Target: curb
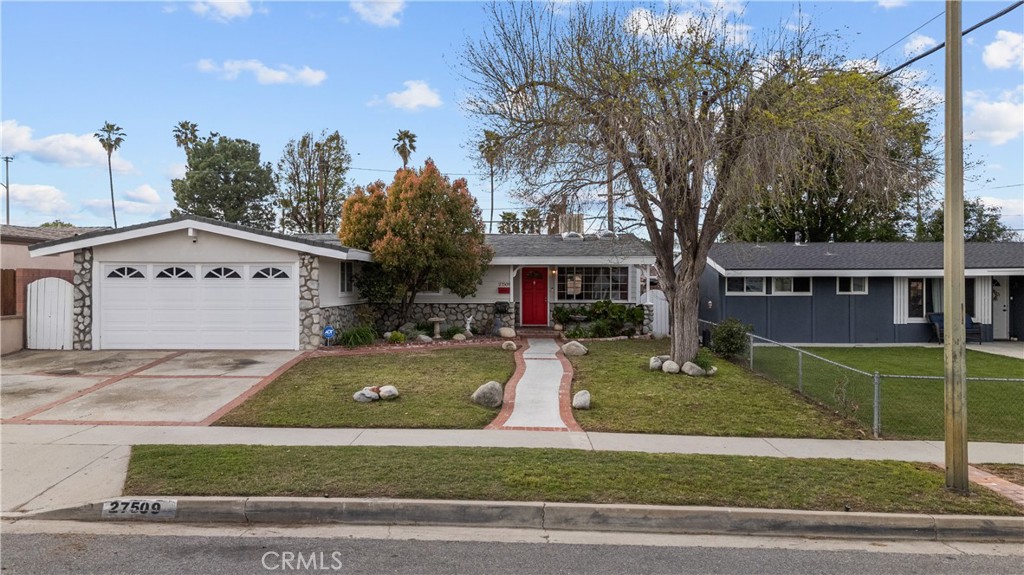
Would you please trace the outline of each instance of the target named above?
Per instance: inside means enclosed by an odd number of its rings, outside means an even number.
[[[103,517],[103,502],[129,499],[118,498],[66,508],[24,513],[4,513],[0,518],[7,520],[143,521],[152,522],[275,524],[323,524],[444,526],[659,533],[677,534],[762,535],[829,538],[1024,542],[1024,517],[901,514],[783,510],[744,508],[656,506],[612,504],[608,505],[564,503],[373,499],[247,497],[176,497],[176,512],[170,517],[147,517],[132,515]]]

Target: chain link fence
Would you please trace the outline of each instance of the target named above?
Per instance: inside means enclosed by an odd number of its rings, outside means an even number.
[[[873,436],[913,439],[944,439],[944,377],[879,373],[865,371],[830,360],[812,352],[748,333],[748,343],[742,359],[749,369],[783,385],[872,431]],[[967,377],[968,438],[973,441],[1024,442],[1024,378],[987,378]],[[711,331],[715,324],[700,319],[701,329]]]

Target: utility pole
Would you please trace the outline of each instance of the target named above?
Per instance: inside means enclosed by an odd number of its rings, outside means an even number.
[[[966,495],[969,491],[966,422],[966,369],[964,275],[964,237],[962,67],[962,39],[961,32],[962,6],[961,0],[948,0],[946,11],[945,112],[945,141],[944,262],[944,296],[943,306],[945,330],[944,352],[945,392],[945,459],[946,488]]]
[[[10,199],[11,201],[9,185],[9,163],[14,160],[14,156],[3,156],[2,159],[5,164],[5,183],[4,185],[6,197],[6,224],[10,226]]]

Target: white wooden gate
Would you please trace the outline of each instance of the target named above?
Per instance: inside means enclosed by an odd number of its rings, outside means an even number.
[[[72,284],[60,278],[51,277],[38,280],[28,285],[27,290],[26,315],[27,349],[71,350],[72,344],[73,320],[72,316],[73,298],[73,289]]]
[[[653,306],[653,313],[652,332],[655,337],[663,337],[669,335],[669,303],[663,291],[656,289],[652,289],[647,292],[647,302]]]

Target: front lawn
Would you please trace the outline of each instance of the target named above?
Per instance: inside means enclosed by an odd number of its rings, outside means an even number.
[[[688,435],[774,437],[846,438],[865,437],[862,430],[814,405],[792,392],[719,358],[715,363],[720,370],[714,377],[694,378],[684,375],[648,371],[649,357],[668,353],[667,340],[587,341],[590,354],[571,358],[575,372],[573,392],[586,388],[593,395],[590,411],[573,411],[577,420],[586,431],[627,432]]]
[[[881,427],[883,437],[909,439],[944,439],[944,381],[940,379],[922,380],[888,378],[881,379]],[[1024,382],[968,381],[967,386],[967,407],[968,437],[970,441],[1024,442]],[[806,350],[828,359],[871,373],[877,371],[882,374],[944,376],[944,349],[932,347],[895,347],[881,348],[813,347]],[[967,350],[967,377],[976,378],[1024,378],[1024,360]],[[851,376],[860,388],[861,420],[870,426],[871,408],[871,382],[869,377]],[[756,348],[755,357],[762,356],[768,349]],[[805,358],[805,367],[819,362]],[[832,374],[837,369],[829,367],[826,371]],[[796,353],[785,349],[786,354]]]
[[[492,379],[504,384],[511,376],[515,367],[513,353],[494,347],[464,347],[460,348],[418,351],[399,351],[352,356],[319,357],[304,361],[289,370],[253,397],[217,421],[216,425],[233,426],[393,428],[431,428],[478,429],[487,425],[497,415],[497,410],[482,407],[471,402],[470,395],[481,385]],[[395,385],[401,394],[397,400],[356,403],[351,395],[364,387]]]
[[[516,448],[215,446],[146,445],[133,447],[125,488],[125,495],[168,496],[294,496],[574,502],[717,506],[836,511],[987,515],[1021,515],[1022,510],[1000,496],[975,485],[969,498],[946,491],[944,474],[935,466],[891,461],[811,460],[732,456],[689,455]]]

